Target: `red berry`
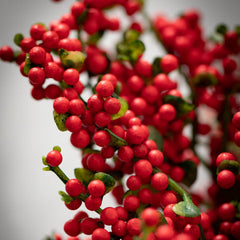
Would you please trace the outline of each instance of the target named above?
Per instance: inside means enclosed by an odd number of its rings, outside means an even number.
[[[9,61],[9,62],[13,60],[14,56],[14,53],[11,47],[9,46],[2,46],[0,49],[0,59],[3,61]]]
[[[102,228],[98,228],[94,230],[92,234],[92,240],[110,240],[110,235],[108,231]]]
[[[82,122],[81,120],[78,116],[72,115],[68,117],[65,122],[65,126],[67,129],[68,130],[71,132],[76,132],[80,131],[80,130],[82,126]]]
[[[136,196],[132,195],[128,195],[130,196],[126,196],[124,199],[123,204],[125,209],[130,212],[135,212],[138,208],[140,204],[139,200]]]
[[[160,214],[156,209],[148,207],[149,208],[144,209],[141,213],[141,219],[144,221],[145,225],[150,226],[155,226],[159,223],[160,219]]]
[[[164,160],[164,158],[163,153],[159,150],[156,149],[149,151],[148,155],[148,159],[151,164],[156,167],[160,167],[162,164]]]
[[[118,220],[113,226],[112,224],[112,228],[111,228],[114,235],[118,236],[119,237],[125,236],[127,231],[127,227],[126,223],[122,220]]]
[[[79,235],[81,230],[80,231],[80,226],[78,221],[74,219],[70,219],[72,220],[68,220],[64,225],[64,229],[65,233],[71,236],[75,236]]]
[[[173,238],[175,234],[174,229],[170,226],[166,224],[164,225],[162,225],[157,228],[155,232],[155,234],[157,238],[157,240],[169,240],[173,239]]]
[[[58,113],[61,114],[62,114],[66,113],[69,109],[69,100],[67,98],[63,97],[59,97],[55,99],[53,105],[54,110]]]
[[[232,236],[236,239],[240,239],[240,230],[239,232],[240,226],[240,221],[237,221],[233,223],[231,227],[231,232]]]
[[[103,108],[104,101],[99,95],[95,94],[91,96],[90,96],[87,102],[88,109],[92,112],[96,113],[97,112],[101,111]]]
[[[107,113],[111,114],[115,114],[118,113],[121,107],[121,104],[119,100],[115,98],[109,97],[111,98],[106,99],[106,101],[104,103],[104,109]]]
[[[235,218],[236,212],[236,210],[234,206],[230,203],[225,203],[221,205],[218,210],[218,214],[221,220],[226,221],[231,221]]]
[[[102,146],[100,147],[106,146],[110,143],[111,139],[111,137],[109,133],[103,130],[100,130],[95,133],[93,138],[95,143],[97,144],[95,145]]]
[[[97,126],[102,128],[106,127],[110,124],[111,120],[111,115],[103,111],[99,111],[101,112],[96,113],[94,117],[94,121]]]
[[[233,115],[232,122],[237,129],[240,130],[240,111],[238,112],[237,112]]]
[[[85,201],[85,205],[87,209],[91,211],[95,211],[100,208],[100,207],[102,203],[102,199],[99,197],[93,197],[91,194]]]
[[[105,191],[105,186],[103,182],[99,180],[92,180],[88,185],[88,190],[89,194],[93,196],[94,197],[99,197],[103,195]]]
[[[43,69],[39,67],[34,67],[30,69],[28,75],[30,83],[31,84],[34,86],[38,86],[43,85],[43,84],[45,81],[45,73]]]
[[[73,85],[79,81],[79,73],[76,69],[72,68],[70,68],[66,69],[63,73],[63,80],[64,80],[66,84],[71,85]]]
[[[68,180],[65,186],[66,191],[70,196],[75,197],[81,194],[81,193],[85,193],[86,191],[84,185],[77,179],[72,179]]]
[[[40,24],[36,24],[32,25],[30,29],[30,33],[31,37],[35,40],[40,40],[42,39],[42,35],[46,32],[46,27],[45,29],[44,25]]]
[[[138,161],[134,164],[134,171],[136,175],[137,177],[138,175],[141,179],[148,178],[150,175],[151,177],[152,171],[152,167],[151,163],[148,160],[142,159]]]
[[[216,162],[216,166],[218,167],[222,161],[227,160],[236,160],[235,156],[232,154],[228,152],[222,152],[224,153],[220,153],[217,157]]]
[[[160,173],[156,173],[152,176],[151,180],[151,184],[156,190],[161,191],[165,190],[167,188],[168,184],[168,178],[166,174],[162,173],[158,172]]]
[[[67,204],[66,202],[65,205],[68,209],[72,210],[76,210],[77,209],[81,206],[82,202],[80,199],[76,199]]]
[[[100,171],[100,172],[104,170],[105,166],[105,159],[100,155],[102,154],[96,153],[92,153],[92,155],[91,153],[87,159],[87,165],[90,170],[95,171]]]
[[[59,40],[59,37],[57,33],[53,31],[48,31],[44,33],[43,34],[42,36],[43,46],[47,48],[47,50],[56,49],[57,49]]]
[[[95,219],[88,217],[85,218],[81,221],[80,226],[82,233],[89,235],[91,235],[96,228],[98,227],[97,222]]]
[[[161,64],[160,62],[162,68],[164,72],[168,73],[178,68],[178,64],[179,65],[177,57],[171,54],[169,54],[165,55],[161,60]]]
[[[103,210],[100,215],[100,218],[103,223],[107,225],[115,225],[113,224],[117,223],[118,219],[118,214],[115,208],[109,207],[108,207],[104,209]]]
[[[129,189],[133,191],[134,191],[138,190],[141,186],[141,179],[138,177],[133,175],[131,176],[127,179],[127,180],[126,184]]]
[[[127,81],[127,85],[131,92],[132,92],[136,93],[141,91],[145,84],[144,85],[144,80],[137,75],[134,75],[130,77]]]
[[[134,155],[133,149],[131,147],[127,146],[123,146],[121,147],[120,147],[117,154],[119,159],[124,162],[129,162],[133,159]]]
[[[130,219],[127,223],[127,231],[130,235],[135,236],[139,235],[141,231],[141,220],[138,218],[134,218]]]
[[[82,129],[80,131],[72,133],[70,138],[72,145],[78,148],[83,148],[87,147],[87,146],[90,142],[90,138],[88,132],[86,130]]]
[[[235,182],[235,175],[229,170],[225,170],[227,169],[220,171],[218,175],[217,176],[217,183],[220,187],[224,189],[228,189],[234,186]]]
[[[176,116],[176,111],[174,107],[170,104],[162,104],[164,105],[160,106],[159,111],[158,110],[160,118],[163,120],[168,122],[173,120]]]
[[[46,60],[46,53],[45,49],[39,46],[37,46],[33,47],[29,52],[29,55],[30,61],[36,64],[44,65]]]
[[[54,84],[51,84],[47,86],[44,91],[46,97],[50,99],[55,99],[60,96],[61,92],[61,88],[58,86]]]
[[[85,107],[83,101],[80,99],[74,99],[70,101],[69,106],[69,112],[72,114],[77,115],[81,115],[84,111]]]
[[[59,151],[53,150],[51,151],[47,154],[46,159],[47,164],[53,167],[56,167],[61,164],[62,160],[62,155]]]
[[[147,110],[148,105],[145,99],[141,97],[137,97],[135,98],[134,98],[130,104],[130,107],[135,114],[138,115],[145,115]]]
[[[101,97],[109,97],[113,94],[114,90],[114,86],[113,85],[110,81],[106,80],[102,80],[97,84],[96,89],[97,94]]]

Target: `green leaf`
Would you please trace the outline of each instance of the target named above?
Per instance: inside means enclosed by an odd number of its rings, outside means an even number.
[[[83,183],[83,184],[86,188],[87,186],[92,179],[93,179],[94,173],[91,171],[87,169],[83,168],[76,168],[75,170],[74,168],[74,173],[76,178]]]
[[[145,50],[145,46],[143,42],[139,40],[137,40],[135,41],[130,43],[129,46],[130,54],[130,58],[131,62],[135,63],[138,59],[144,52]]]
[[[200,73],[196,75],[193,79],[193,81],[196,87],[197,86],[205,87],[209,86],[216,85],[218,82],[217,78],[214,75],[210,73],[205,72],[207,73]]]
[[[44,166],[43,171],[50,171],[50,168],[49,167],[45,167]]]
[[[31,63],[29,55],[29,53],[26,54],[24,69],[24,72],[27,76],[29,72],[29,71],[31,68]]]
[[[161,67],[161,63],[160,65],[161,61],[161,59],[162,58],[159,57],[155,58],[152,64],[152,70],[153,76],[159,75],[158,74],[163,72],[162,68]]]
[[[71,203],[71,201],[75,200],[70,196],[64,192],[63,191],[59,191],[59,195],[63,198],[60,199],[65,202],[67,204]]]
[[[225,35],[228,30],[228,28],[226,24],[219,24],[216,28],[216,32],[220,34]]]
[[[99,173],[95,173],[93,178],[96,179],[100,180],[104,183],[105,187],[105,193],[107,193],[111,191],[114,187],[116,182],[114,178],[108,174],[103,172],[97,172]]]
[[[235,175],[236,175],[240,174],[240,163],[236,161],[232,160],[225,160],[223,161],[219,164],[219,165],[217,169],[217,174],[218,176],[219,172],[225,169],[232,171]]]
[[[110,134],[111,138],[111,140],[109,144],[110,146],[120,148],[122,146],[126,146],[127,144],[127,142],[123,139],[116,135],[110,130],[107,128],[103,129],[108,132]]]
[[[48,165],[46,161],[46,157],[44,156],[43,155],[42,160],[43,164],[47,166],[48,166]]]
[[[85,59],[85,55],[82,52],[78,51],[68,51],[64,49],[60,49],[59,52],[61,62],[64,68],[73,68],[79,71],[82,67],[84,63]]]
[[[87,44],[90,45],[96,45],[99,40],[103,37],[104,33],[104,31],[102,30],[100,31],[99,31],[94,34],[90,35],[87,41]]]
[[[140,34],[139,32],[132,29],[127,30],[124,34],[124,42],[130,43],[137,40],[139,38]]]
[[[16,35],[15,33],[14,39],[14,43],[18,46],[20,46],[21,41],[24,39],[24,35],[21,33],[17,33]]]
[[[116,94],[114,92],[113,97],[114,97],[119,100],[119,101],[121,105],[121,107],[118,113],[114,114],[111,115],[111,120],[115,120],[125,115],[125,114],[128,109],[128,105],[127,101],[120,97]]]
[[[162,136],[159,132],[154,126],[148,125],[149,133],[149,137],[148,139],[154,140],[156,143],[158,147],[158,149],[162,151],[163,149],[164,144],[164,140]]]
[[[185,161],[179,164],[182,169],[183,169],[185,174],[184,173],[184,178],[182,182],[187,186],[189,187],[190,186],[194,183],[197,177],[197,167],[195,163],[192,161],[188,160],[186,161]]]
[[[183,116],[187,114],[194,109],[194,105],[179,97],[177,97],[172,95],[168,95],[163,98],[163,102],[166,103],[170,104],[174,106],[177,112],[178,117],[179,117]]]
[[[65,131],[67,130],[65,126],[65,122],[66,120],[69,116],[69,114],[68,113],[62,114],[60,114],[55,111],[53,111],[54,120],[57,126],[60,131]]]
[[[188,217],[196,217],[200,215],[201,214],[199,208],[192,203],[192,201],[188,200],[190,201],[182,201],[174,205],[173,210],[176,214],[181,216]]]

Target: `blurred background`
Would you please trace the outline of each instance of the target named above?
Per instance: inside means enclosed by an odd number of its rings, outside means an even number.
[[[54,231],[63,233],[62,228],[65,222],[76,213],[66,209],[58,194],[58,190],[64,190],[64,186],[53,173],[42,171],[42,164],[41,157],[49,152],[55,144],[62,147],[63,161],[61,166],[69,177],[73,177],[73,169],[80,166],[80,153],[70,145],[69,138],[70,134],[66,132],[59,132],[56,127],[52,116],[52,101],[34,101],[30,95],[30,88],[27,78],[22,77],[17,66],[9,63],[0,62],[0,180],[0,239],[9,240],[17,239],[22,240],[41,240]],[[14,47],[13,38],[16,33],[21,33],[29,37],[29,30],[31,25],[37,22],[42,22],[48,25],[52,20],[60,18],[62,14],[69,12],[70,7],[74,0],[67,0],[57,3],[47,0],[38,1],[32,0],[1,0],[0,15],[0,46],[7,45]],[[240,24],[239,12],[240,6],[240,0],[214,0],[210,1],[186,0],[171,0],[167,1],[149,0],[146,4],[147,12],[153,15],[160,12],[171,18],[178,16],[183,11],[190,8],[198,9],[202,15],[202,25],[206,35],[210,34],[219,23],[224,23],[233,28],[236,24]],[[147,42],[146,58],[150,58],[155,54],[162,56],[163,50],[158,46],[154,46],[154,39]],[[121,17],[123,12],[118,10],[114,12]],[[105,206],[115,204],[112,202],[104,202]]]

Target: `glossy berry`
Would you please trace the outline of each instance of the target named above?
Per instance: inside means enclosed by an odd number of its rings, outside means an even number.
[[[102,199],[99,197],[93,197],[91,194],[85,201],[85,205],[87,209],[91,211],[95,211],[100,208],[100,207],[102,203]]]
[[[76,69],[72,68],[70,68],[66,69],[63,73],[63,80],[64,80],[66,84],[71,85],[73,85],[79,81],[79,73]]]
[[[103,195],[105,191],[105,186],[103,182],[99,180],[92,180],[88,185],[88,190],[89,194],[93,196],[94,197],[99,197]]]
[[[108,207],[104,209],[103,210],[100,215],[100,218],[103,223],[107,225],[114,225],[118,220],[118,214],[115,208],[109,207]]]
[[[61,164],[62,160],[62,155],[59,151],[53,150],[51,151],[47,154],[46,159],[47,164],[53,167],[56,167]]]
[[[75,236],[79,235],[81,230],[80,231],[80,226],[78,221],[74,219],[70,219],[72,220],[68,220],[64,225],[64,229],[65,233],[69,235],[70,236]]]
[[[168,73],[178,68],[178,61],[177,57],[171,54],[168,54],[164,56],[161,60],[161,68],[162,68],[164,72]]]
[[[230,203],[225,203],[221,205],[218,209],[218,215],[221,220],[226,221],[231,221],[235,218],[236,212],[236,210],[234,206]]]
[[[119,100],[115,98],[109,97],[111,98],[106,99],[106,101],[104,103],[104,109],[107,113],[111,114],[115,114],[118,113],[121,107],[121,104]]]
[[[82,126],[82,122],[81,120],[78,116],[72,115],[68,117],[65,122],[65,126],[67,129],[68,130],[71,132],[76,132],[80,131],[80,130]]]
[[[43,65],[44,65],[46,58],[46,53],[45,49],[39,46],[36,46],[34,47],[29,51],[29,55],[30,61],[36,64]]]
[[[138,161],[134,164],[134,171],[136,175],[137,177],[138,175],[141,179],[148,178],[152,173],[152,166],[150,162],[144,159],[142,159]]]
[[[39,67],[34,67],[30,69],[28,75],[30,83],[31,84],[34,86],[39,86],[43,85],[43,84],[45,81],[45,73],[43,69]]]
[[[94,230],[92,234],[92,240],[110,240],[110,235],[108,231],[102,228],[98,228]]]
[[[109,97],[113,94],[114,90],[114,88],[113,84],[109,81],[105,80],[102,80],[97,84],[96,89],[97,94],[101,97]]]
[[[90,140],[90,139],[89,135],[87,131],[83,129],[82,129],[77,132],[72,133],[70,139],[71,142],[73,146],[77,147],[78,148],[84,148],[89,144]]]
[[[68,180],[65,186],[66,191],[70,196],[75,197],[85,192],[85,188],[83,184],[77,179],[72,179]]]
[[[155,226],[159,223],[160,219],[160,214],[156,209],[152,208],[149,207],[149,208],[144,209],[141,213],[141,218],[146,226]]]
[[[130,219],[127,223],[127,231],[130,235],[135,236],[139,235],[141,231],[141,220],[138,218],[134,218]]]
[[[8,61],[8,62],[12,61],[14,57],[14,53],[11,47],[9,46],[5,46],[7,45],[3,46],[0,48],[0,59],[3,61]]]
[[[217,157],[216,162],[216,166],[218,167],[222,161],[227,160],[231,161],[232,160],[236,160],[235,156],[232,154],[228,152],[224,152],[220,153]]]
[[[56,112],[60,114],[62,114],[66,113],[69,109],[69,100],[67,98],[63,97],[58,97],[60,98],[57,98],[54,100],[53,107]]]
[[[220,187],[224,189],[228,189],[234,186],[235,182],[235,175],[229,170],[223,170],[221,171],[220,171],[217,177],[217,183]]]
[[[130,196],[126,196],[124,199],[123,204],[125,209],[130,212],[135,212],[138,208],[140,204],[139,200],[136,196],[132,195],[128,195]]]
[[[159,115],[161,119],[168,122],[173,120],[176,116],[176,111],[174,107],[170,104],[163,104],[159,109]]]
[[[166,174],[162,173],[158,172],[160,173],[156,173],[152,176],[151,180],[151,184],[156,190],[161,191],[165,190],[167,188],[168,184],[168,178]]]
[[[126,223],[122,220],[118,220],[114,225],[113,224],[111,228],[113,233],[113,234],[119,237],[124,236],[126,235],[127,229]]]
[[[101,147],[106,146],[110,143],[111,139],[111,137],[109,133],[103,130],[100,130],[95,133],[93,138],[95,143],[97,143],[95,144]]]

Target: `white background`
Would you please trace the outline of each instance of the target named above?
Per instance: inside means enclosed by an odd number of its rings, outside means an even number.
[[[58,194],[58,190],[64,190],[63,184],[50,172],[42,172],[41,157],[52,149],[53,145],[61,145],[64,159],[62,167],[69,177],[73,177],[73,169],[80,166],[80,153],[69,144],[69,133],[58,132],[52,117],[52,101],[43,101],[37,102],[30,97],[30,86],[27,79],[22,77],[16,65],[0,62],[0,69],[0,192],[0,239],[9,240],[35,240],[42,239],[54,230],[62,232],[62,227],[65,221],[72,217],[74,213],[66,209]],[[15,33],[20,32],[29,37],[29,28],[33,23],[40,22],[47,24],[52,20],[60,18],[62,14],[67,13],[74,0],[66,0],[61,3],[54,4],[49,0],[38,1],[34,0],[1,0],[0,13],[0,46],[7,45],[15,47],[12,40]],[[162,12],[171,17],[175,17],[184,10],[190,8],[198,8],[202,13],[202,24],[208,35],[214,29],[217,24],[223,22],[232,27],[240,23],[239,13],[240,1],[236,0],[215,0],[208,1],[190,0],[171,0],[167,1],[149,0],[147,4],[147,11],[153,13]],[[161,50],[150,41],[151,49],[147,44],[147,58],[154,54],[161,55]]]

